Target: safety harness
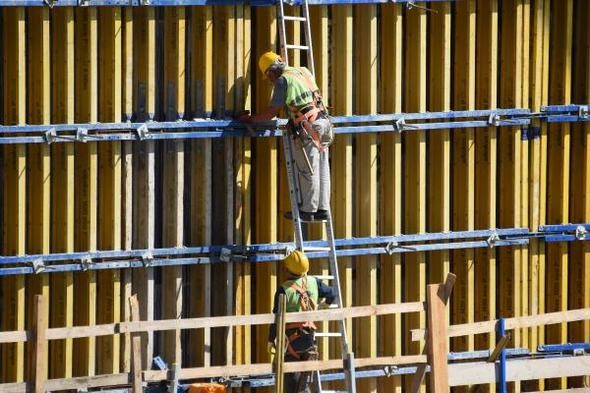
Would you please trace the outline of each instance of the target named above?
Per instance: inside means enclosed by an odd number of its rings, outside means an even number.
[[[299,360],[301,358],[300,354],[296,352],[292,345],[293,342],[301,337],[305,334],[310,334],[307,331],[311,330],[311,334],[318,329],[313,321],[306,321],[304,322],[295,322],[286,324],[286,331],[295,330],[293,333],[287,336],[288,343],[287,344],[287,351],[292,357]],[[307,289],[307,277],[304,278],[301,286],[294,282],[289,287],[297,292],[299,296],[299,305],[300,311],[309,311],[316,310],[317,306]]]

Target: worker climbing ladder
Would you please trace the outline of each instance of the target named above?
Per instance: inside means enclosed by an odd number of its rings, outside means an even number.
[[[311,30],[308,4],[308,0],[300,0],[300,11],[299,16],[285,15],[285,4],[294,5],[290,3],[286,3],[282,0],[278,0],[277,9],[281,54],[284,61],[288,66],[288,50],[297,50],[307,53],[307,67],[315,77]],[[285,132],[283,136],[283,142],[289,185],[292,216],[294,227],[296,248],[304,251],[303,244],[302,222],[299,210],[300,194],[298,180],[293,152],[294,144],[289,132]],[[336,336],[340,339],[346,386],[346,391],[350,393],[356,393],[354,355],[349,349],[348,337],[346,333],[346,323],[344,319],[338,321],[339,332],[335,334],[328,333],[327,337]],[[331,285],[335,292],[336,296],[333,304],[338,307],[342,307],[339,273],[331,212],[328,208],[327,220],[322,221],[325,226],[329,249],[329,265]],[[303,24],[305,43],[301,45],[287,43],[285,21]],[[317,386],[317,392],[322,392],[320,373],[316,372],[315,379]]]

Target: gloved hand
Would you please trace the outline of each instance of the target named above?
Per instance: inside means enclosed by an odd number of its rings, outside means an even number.
[[[331,306],[324,301],[320,302],[317,306],[317,309],[320,310],[330,309],[328,308]]]
[[[272,363],[274,363],[274,359],[276,352],[276,347],[274,342],[270,341],[267,344],[267,352],[269,355],[271,364]]]
[[[238,121],[248,123],[252,121],[252,116],[250,115],[250,111],[246,110],[237,113],[235,117]]]

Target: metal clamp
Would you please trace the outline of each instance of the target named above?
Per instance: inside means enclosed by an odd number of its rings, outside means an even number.
[[[80,259],[80,264],[82,268],[83,271],[88,271],[92,265],[93,263],[92,259],[88,256],[87,256]]]
[[[392,255],[395,251],[395,249],[399,247],[399,245],[397,241],[390,241],[385,248],[385,251],[390,255]]]
[[[393,365],[391,366],[387,366],[383,367],[383,369],[385,376],[389,378],[390,377],[397,375],[398,366]]]
[[[408,0],[406,4],[407,9],[409,10],[413,8],[421,9],[427,11],[431,12],[438,13],[438,11],[434,9],[429,8],[419,5],[416,4],[414,0]],[[391,0],[394,2],[395,2],[395,0]]]
[[[493,248],[500,239],[498,233],[494,233],[487,238],[489,239],[486,239],[486,243],[487,243],[489,248]]]
[[[154,259],[153,255],[151,251],[145,251],[141,256],[142,262],[144,267],[152,267],[153,265],[153,259]]]
[[[42,258],[37,258],[31,262],[34,273],[37,274],[41,273],[45,271],[45,266],[44,262]]]
[[[57,138],[57,134],[56,129],[52,127],[44,133],[46,134],[44,135],[46,143],[49,144],[53,143]]]
[[[401,133],[404,129],[406,126],[405,119],[403,118],[399,118],[401,119],[396,120],[394,124],[394,127],[396,131]]]
[[[578,117],[581,119],[586,119],[590,116],[590,112],[589,107],[588,105],[580,105],[578,111]]]
[[[135,130],[137,134],[139,140],[144,140],[148,138],[149,130],[147,127],[147,125],[145,123],[136,129]]]
[[[49,7],[49,8],[53,8],[53,7],[57,1],[58,0],[43,0],[43,3]]]
[[[585,240],[588,232],[584,226],[582,225],[581,225],[577,227],[575,231],[575,236],[577,240]]]
[[[491,113],[488,118],[488,124],[491,126],[499,126],[500,124],[500,116],[496,113]]]
[[[86,143],[88,138],[88,129],[87,129],[83,127],[78,127],[76,133],[76,141],[83,142],[81,143]]]
[[[222,248],[220,252],[220,256],[219,257],[221,262],[231,262],[232,257],[232,253],[231,249],[227,248]]]

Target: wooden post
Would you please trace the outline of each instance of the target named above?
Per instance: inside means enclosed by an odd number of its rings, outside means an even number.
[[[446,286],[443,284],[430,284],[427,290],[427,317],[428,321],[427,348],[428,363],[430,364],[431,371],[429,376],[431,389],[433,393],[449,392],[448,377],[448,368],[447,357],[448,353],[447,340],[447,330],[445,314],[445,290]]]
[[[282,294],[279,297],[279,313],[277,316],[277,321],[276,326],[277,330],[276,351],[275,359],[276,369],[276,393],[282,393],[284,390],[284,353],[285,331],[286,295]]]
[[[34,305],[34,315],[36,316],[33,322],[32,331],[32,346],[31,348],[33,352],[33,371],[34,393],[45,393],[45,384],[47,380],[47,356],[48,342],[46,338],[46,331],[48,328],[48,317],[49,319],[48,302],[47,297],[40,295],[36,295]]]
[[[131,365],[132,381],[133,393],[142,393],[142,365],[141,342],[141,333],[136,332],[132,334],[131,343]],[[139,304],[137,299],[137,295],[134,295],[129,298],[131,313],[131,319],[134,323],[140,320],[139,309]]]

